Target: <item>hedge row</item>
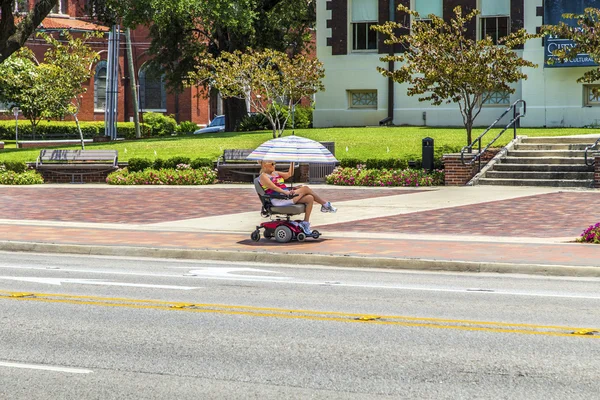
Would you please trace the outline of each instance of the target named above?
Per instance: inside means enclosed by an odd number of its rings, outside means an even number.
[[[27,169],[27,165],[25,162],[21,161],[3,161],[1,162],[0,163],[0,171],[11,171],[17,173],[22,173],[26,171]]]
[[[32,128],[30,122],[20,119],[18,127],[18,135],[20,140],[70,139],[79,139],[79,134],[75,122],[52,121],[48,122],[44,121],[40,122],[35,129],[35,138],[32,132]],[[103,121],[95,122],[79,122],[84,138],[90,139],[99,136],[104,136],[105,132],[105,125]],[[0,140],[10,140],[15,138],[15,121],[6,120],[0,122]],[[135,125],[131,122],[123,122],[117,124],[117,136],[122,138],[131,139],[135,139]],[[142,137],[148,137],[151,131],[148,124],[141,124]]]
[[[131,158],[128,162],[128,172],[134,172],[143,171],[147,169],[161,170],[164,169],[177,169],[177,165],[184,165],[188,166],[192,169],[200,169],[204,167],[213,168],[213,161],[206,158],[197,158],[192,160],[188,157],[175,156],[168,159],[162,159],[158,158],[154,160],[146,158]]]

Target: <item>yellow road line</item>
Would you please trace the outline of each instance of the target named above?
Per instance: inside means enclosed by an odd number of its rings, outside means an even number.
[[[172,302],[157,300],[147,300],[90,296],[0,291],[0,299],[54,303],[72,304],[139,309],[154,309],[168,311],[183,311],[190,312],[277,318],[360,323],[364,324],[391,325],[410,327],[421,327],[470,331],[558,336],[573,336],[591,338],[600,338],[600,329],[515,323],[410,317],[406,316],[376,315],[327,311],[318,311],[308,310],[214,304],[194,304],[187,302]]]

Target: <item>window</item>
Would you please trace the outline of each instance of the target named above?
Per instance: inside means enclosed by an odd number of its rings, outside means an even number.
[[[497,44],[500,39],[510,34],[510,0],[481,0],[481,10],[480,25],[481,33],[480,38],[483,39],[488,36],[492,38],[493,43]]]
[[[427,19],[428,15],[433,14],[439,17],[443,17],[443,9],[442,0],[414,0],[414,10],[419,13],[421,19]]]
[[[15,1],[15,5],[14,12],[17,13],[23,13],[29,11],[29,7],[28,0],[17,0]]]
[[[510,98],[511,94],[509,92],[501,91],[493,91],[489,96],[483,103],[483,105],[488,106],[505,106],[510,105]]]
[[[99,61],[96,67],[94,78],[94,109],[98,111],[104,111],[106,104],[106,96],[107,74],[107,61]]]
[[[378,24],[378,0],[352,0],[352,50],[377,50],[377,32],[372,30],[371,27]]]
[[[57,4],[51,11],[51,13],[58,14],[67,14],[68,10],[67,5],[68,0],[58,0]]]
[[[360,108],[377,109],[377,90],[348,90],[349,108]]]
[[[500,39],[509,35],[510,31],[510,21],[509,17],[483,17],[480,19],[481,23],[481,40],[488,36],[491,37],[493,44],[497,45]]]
[[[160,74],[152,70],[146,66],[143,66],[139,73],[140,97],[140,107],[144,110],[166,111],[166,92],[164,74]]]
[[[584,85],[584,106],[600,106],[600,85]]]

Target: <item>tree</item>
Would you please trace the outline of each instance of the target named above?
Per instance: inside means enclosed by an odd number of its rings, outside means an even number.
[[[81,107],[81,98],[86,89],[82,84],[90,79],[92,74],[90,66],[98,60],[99,56],[87,43],[89,39],[102,36],[102,33],[90,33],[81,38],[73,38],[69,32],[61,33],[67,42],[62,42],[47,34],[40,34],[51,47],[47,51],[44,57],[45,61],[53,67],[50,74],[50,79],[53,84],[52,93],[52,102],[45,114],[50,117],[62,119],[69,114],[74,118],[79,132],[82,149],[85,148],[84,140],[77,115]]]
[[[75,39],[67,32],[62,32],[67,42],[63,43],[48,34],[40,34],[51,47],[45,53],[43,63],[38,63],[30,49],[22,48],[0,65],[0,101],[17,104],[25,117],[29,120],[32,126],[32,132],[35,136],[35,128],[43,118],[62,118],[67,115],[73,115],[78,125],[77,114],[79,107],[79,96],[87,90],[81,85],[91,77],[90,65],[97,60],[98,55],[86,44],[86,40],[97,35],[89,35],[83,39],[79,38]],[[83,138],[80,129],[80,136],[83,144]]]
[[[524,29],[512,33],[500,41],[500,46],[495,45],[490,37],[480,40],[471,39],[468,35],[467,27],[470,21],[480,13],[476,9],[464,16],[461,7],[457,6],[454,10],[454,18],[448,22],[433,14],[427,16],[427,20],[420,21],[418,13],[400,5],[397,9],[415,17],[410,26],[390,21],[374,29],[389,36],[387,44],[402,44],[406,50],[402,54],[383,57],[382,62],[394,61],[403,63],[399,68],[392,72],[381,67],[376,68],[382,75],[390,77],[396,82],[410,84],[406,94],[421,96],[418,101],[428,101],[435,105],[446,103],[458,103],[467,135],[467,144],[472,144],[472,130],[475,120],[480,113],[484,102],[495,92],[516,92],[509,84],[528,78],[522,71],[522,67],[537,67],[532,62],[522,59],[512,50],[536,35],[527,34]],[[396,29],[403,31],[410,29],[410,35],[396,36]]]
[[[563,18],[574,21],[577,25],[575,26],[561,22],[557,25],[543,26],[541,31],[545,35],[550,35],[573,41],[574,46],[560,47],[552,53],[557,60],[549,60],[549,63],[562,62],[576,58],[580,54],[588,54],[593,61],[600,65],[600,10],[595,8],[586,8],[583,14],[579,15],[573,14],[564,14]],[[600,67],[585,72],[577,81],[580,83],[592,83],[600,80]]]
[[[272,125],[273,133],[273,138],[281,137],[285,128],[289,114],[276,105],[286,105],[290,111],[304,98],[308,97],[319,91],[324,89],[322,82],[324,71],[322,64],[317,60],[309,58],[301,54],[291,57],[285,53],[273,50],[255,51],[248,49],[246,51],[224,52],[217,58],[210,57],[201,64],[195,73],[190,74],[189,84],[203,84],[207,82],[221,93],[223,97],[247,100],[253,110],[265,116]]]
[[[16,0],[0,0],[0,64],[23,46],[27,40],[35,31],[40,24],[57,4],[57,0],[35,0],[32,10],[28,12],[22,12],[15,7]]]
[[[91,11],[104,23],[120,22],[127,27],[134,28],[139,25],[148,25],[151,41],[148,53],[153,56],[152,64],[156,70],[163,71],[172,90],[182,90],[181,82],[210,54],[217,57],[223,52],[232,52],[250,47],[260,50],[268,48],[297,54],[302,52],[310,40],[310,30],[316,22],[315,0],[111,0],[90,0]],[[245,103],[233,96],[225,100],[226,130],[232,131],[239,121],[246,113]]]

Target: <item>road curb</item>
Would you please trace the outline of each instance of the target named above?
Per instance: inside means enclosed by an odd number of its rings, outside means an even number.
[[[494,273],[506,273],[551,276],[600,277],[600,268],[593,266],[580,266],[529,264],[494,263],[446,260],[370,257],[285,253],[274,253],[263,251],[228,251],[201,249],[161,248],[122,246],[108,246],[5,241],[0,241],[0,251],[25,252],[109,256],[199,260],[206,260],[240,262],[252,262],[290,264],[291,259],[294,265],[320,265],[337,267],[376,268],[403,270]]]

